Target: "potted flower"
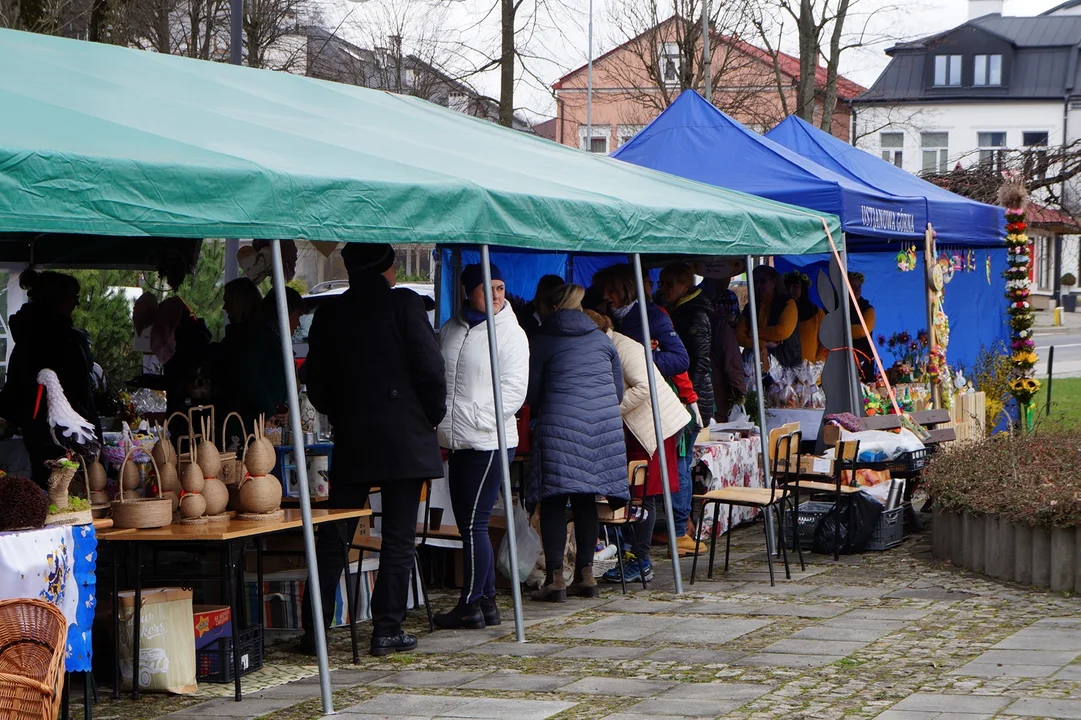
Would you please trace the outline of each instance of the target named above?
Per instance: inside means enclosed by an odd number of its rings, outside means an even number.
[[[1061,297],[1063,307],[1066,312],[1076,312],[1077,298],[1072,292],[1072,288],[1076,285],[1077,281],[1076,277],[1072,273],[1067,273],[1061,277],[1060,282],[1063,289]]]

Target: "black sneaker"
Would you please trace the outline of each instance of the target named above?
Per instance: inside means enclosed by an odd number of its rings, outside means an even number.
[[[435,614],[433,618],[434,624],[440,629],[482,629],[486,626],[485,617],[478,602],[467,604],[460,599],[457,605],[452,609],[444,613]]]
[[[486,626],[498,626],[502,623],[499,609],[496,603],[496,599],[494,596],[490,598],[486,597],[480,597],[480,608],[483,614],[484,620]]]
[[[295,652],[302,655],[314,657],[318,654],[315,645],[314,636],[306,632],[303,634],[295,648]]]
[[[414,650],[417,646],[418,642],[416,637],[410,634],[401,632],[396,635],[385,637],[372,637],[370,647],[370,655],[378,657],[385,656],[400,652],[408,652]]]

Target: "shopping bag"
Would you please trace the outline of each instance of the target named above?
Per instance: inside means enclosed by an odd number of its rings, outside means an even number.
[[[518,573],[517,582],[525,582],[542,550],[540,537],[530,524],[528,516],[520,504],[514,503],[513,508],[513,518],[517,547],[516,551],[518,566]],[[497,567],[504,577],[512,579],[509,533],[504,535],[499,550]]]
[[[192,591],[175,588],[143,590],[140,618],[140,643],[138,669],[140,691],[186,694],[197,691],[192,596]],[[134,592],[120,593],[120,655],[119,659],[123,689],[130,689],[133,675]]]

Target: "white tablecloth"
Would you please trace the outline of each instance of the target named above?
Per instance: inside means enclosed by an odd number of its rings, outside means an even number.
[[[761,442],[759,436],[727,442],[712,442],[696,443],[694,450],[695,456],[694,465],[703,467],[707,475],[706,482],[708,491],[729,487],[764,487],[760,458]],[[737,524],[753,519],[757,512],[754,508],[735,507],[733,511],[733,523]],[[720,533],[728,532],[728,505],[722,504],[720,508],[718,529]],[[713,505],[706,508],[702,537],[707,538],[713,526]]]

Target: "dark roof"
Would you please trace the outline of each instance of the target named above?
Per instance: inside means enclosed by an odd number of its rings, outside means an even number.
[[[1081,47],[1081,16],[1004,17],[996,15],[988,15],[969,21],[958,27],[911,42],[899,44],[886,51],[893,58],[869,90],[856,99],[855,103],[874,103],[904,101],[939,101],[1010,99],[1061,99],[1075,88],[1081,91],[1081,69],[1078,65],[1077,47]],[[959,86],[955,88],[928,88],[925,59],[938,45],[950,41],[1004,47],[1001,43],[1008,43],[1013,50],[1006,68],[1007,82],[1001,87]],[[1081,5],[1081,0],[1071,0],[1068,6]],[[990,52],[1002,52],[994,47]]]
[[[1040,14],[1046,16],[1055,14],[1055,13],[1063,10],[1081,7],[1081,0],[1068,0]]]

